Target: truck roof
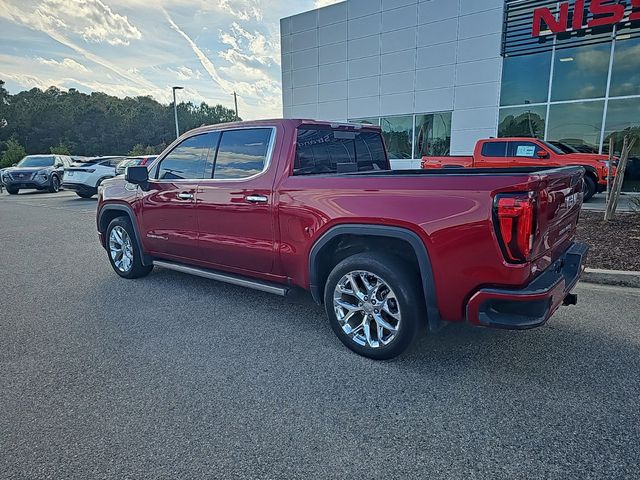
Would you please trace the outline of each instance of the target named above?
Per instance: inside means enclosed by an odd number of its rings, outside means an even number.
[[[287,126],[293,129],[297,128],[301,125],[312,125],[332,127],[340,127],[371,130],[376,131],[381,131],[380,126],[350,122],[340,122],[322,121],[311,119],[284,119],[267,119],[233,122],[201,126],[190,131],[191,132],[200,132],[213,131],[221,129],[227,129],[231,127],[270,126]]]

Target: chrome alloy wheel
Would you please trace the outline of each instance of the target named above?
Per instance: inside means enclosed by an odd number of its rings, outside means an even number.
[[[365,271],[353,271],[343,276],[338,283],[334,291],[333,302],[337,319],[342,329],[355,343],[372,348],[378,348],[388,345],[396,338],[401,322],[401,314],[398,300],[394,292],[382,278],[372,273]]]
[[[124,273],[128,272],[132,268],[133,262],[133,249],[131,239],[126,230],[120,226],[115,226],[111,231],[109,238],[109,249],[111,258],[118,270]]]

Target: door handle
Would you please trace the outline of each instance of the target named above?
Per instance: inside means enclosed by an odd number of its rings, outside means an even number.
[[[245,200],[251,203],[267,203],[269,199],[265,196],[261,195],[247,195],[249,196],[245,196]]]
[[[180,199],[183,200],[191,200],[194,198],[193,194],[187,193],[180,193],[176,196]]]

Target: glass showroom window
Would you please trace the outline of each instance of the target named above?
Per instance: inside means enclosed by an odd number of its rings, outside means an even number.
[[[536,137],[542,139],[545,133],[546,112],[547,108],[545,104],[544,105],[530,106],[500,109],[498,132],[498,137]]]
[[[629,134],[640,136],[640,98],[628,99],[610,100],[608,105],[607,116],[605,127],[605,140],[603,148],[603,153],[608,153],[609,141],[612,137],[614,141],[614,153],[619,155],[621,152],[624,136]],[[630,154],[629,161],[625,176],[624,189],[628,191],[640,191],[640,145],[637,141]]]
[[[451,132],[451,112],[443,112],[434,114],[416,115],[415,120],[415,135],[414,139],[415,151],[414,155],[418,158],[425,156],[446,156],[450,154]]]
[[[606,88],[611,49],[611,43],[592,45],[557,50],[555,56],[553,79],[551,101],[579,100],[604,97],[606,93]]]
[[[584,153],[590,152],[595,153],[599,151],[604,105],[604,101],[592,101],[588,102],[578,102],[562,104],[551,104],[549,112],[549,122],[547,140],[554,141],[559,141],[573,146]]]
[[[505,58],[503,65],[503,71],[501,93],[501,106],[514,105],[520,105],[528,103],[538,103],[547,102],[552,52],[546,52],[539,54],[518,56]]]
[[[350,123],[358,123],[370,125],[374,125],[379,126],[379,118],[364,118],[362,119],[357,119],[349,120]]]
[[[396,117],[385,117],[381,118],[381,126],[390,159],[412,159],[413,122],[413,116],[400,116]]]
[[[610,96],[621,96],[640,95],[640,38],[634,38],[636,39],[616,40],[613,63],[610,91]]]

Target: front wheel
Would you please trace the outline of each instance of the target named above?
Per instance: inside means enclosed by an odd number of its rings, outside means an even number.
[[[91,198],[94,194],[89,192],[76,192],[77,195],[82,198],[87,199]]]
[[[122,277],[129,279],[139,278],[148,275],[153,268],[153,265],[148,266],[142,265],[142,253],[139,248],[131,221],[125,217],[118,217],[111,221],[106,231],[107,251],[110,263],[115,272]]]
[[[590,200],[594,196],[597,191],[596,181],[590,175],[586,175],[583,180],[583,201],[586,202]]]
[[[329,275],[325,288],[325,307],[332,328],[342,343],[355,352],[363,356],[379,360],[394,358],[406,350],[413,341],[418,331],[421,321],[425,318],[424,297],[420,288],[421,282],[417,271],[400,259],[382,254],[364,253],[349,257],[338,264]]]
[[[59,178],[55,175],[54,174],[51,178],[50,187],[49,185],[48,191],[51,193],[57,193],[60,189],[60,182]]]
[[[19,192],[19,190],[20,189],[7,186],[6,188],[8,193],[11,195],[17,195]]]

